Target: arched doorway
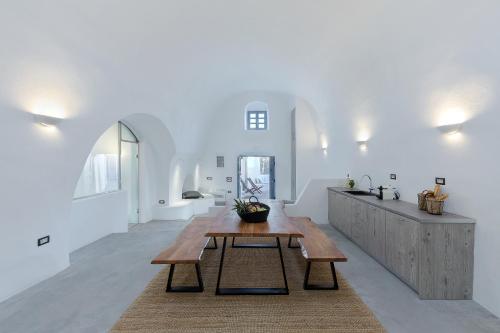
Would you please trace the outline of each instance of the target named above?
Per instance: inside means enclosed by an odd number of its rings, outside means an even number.
[[[129,127],[122,122],[118,122],[105,131],[96,143],[88,157],[76,187],[74,194],[74,199],[78,199],[89,198],[100,195],[120,191],[126,192],[127,198],[127,217],[129,223],[139,223],[139,141],[137,137]]]

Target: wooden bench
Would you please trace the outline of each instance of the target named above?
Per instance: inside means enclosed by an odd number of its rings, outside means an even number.
[[[200,267],[200,262],[204,249],[217,249],[217,243],[215,238],[213,238],[214,243],[214,247],[206,247],[211,238],[205,236],[213,219],[205,218],[195,218],[180,234],[172,245],[160,253],[156,258],[152,260],[151,264],[170,264],[170,268],[167,285],[166,292],[202,292],[204,290]],[[172,281],[176,264],[194,264],[196,271],[198,282],[198,286],[182,286],[172,287]]]
[[[290,219],[304,235],[304,238],[296,238],[300,246],[292,246],[292,237],[289,238],[288,247],[291,248],[300,248],[307,264],[303,287],[306,290],[338,290],[338,284],[334,262],[346,262],[347,258],[336,246],[333,240],[330,239],[323,231],[319,229],[317,225],[308,218],[301,218],[290,218]],[[329,285],[317,285],[309,284],[309,279],[312,262],[326,262],[330,263],[333,280],[333,286]]]

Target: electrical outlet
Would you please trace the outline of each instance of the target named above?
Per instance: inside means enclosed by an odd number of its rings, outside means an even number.
[[[218,156],[216,157],[217,163],[217,168],[224,168],[224,156]]]
[[[48,235],[44,237],[38,239],[37,242],[39,247],[49,243],[50,241],[50,236]]]
[[[226,177],[226,182],[232,182],[232,177]]]
[[[390,179],[392,180],[396,180],[397,179],[397,175],[395,174],[390,174]]]
[[[445,178],[436,177],[435,180],[435,184],[440,185],[446,185],[446,181]]]

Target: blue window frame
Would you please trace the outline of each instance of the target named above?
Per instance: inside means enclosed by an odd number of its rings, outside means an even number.
[[[268,128],[268,112],[266,111],[247,111],[247,123],[246,121],[247,126],[246,130],[267,130]]]

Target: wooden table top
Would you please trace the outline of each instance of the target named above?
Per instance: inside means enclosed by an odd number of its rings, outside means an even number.
[[[289,237],[304,238],[303,234],[283,211],[283,203],[279,201],[266,202],[271,208],[267,222],[253,223],[244,222],[230,206],[226,206],[224,210],[216,217],[206,233],[206,237]]]

